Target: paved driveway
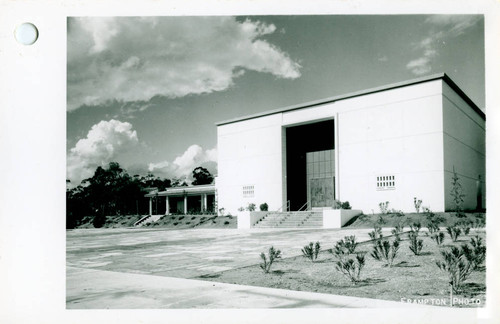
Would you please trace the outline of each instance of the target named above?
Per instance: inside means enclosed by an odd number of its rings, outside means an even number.
[[[253,229],[249,230],[227,229],[201,229],[179,230],[144,229],[83,229],[67,231],[67,266],[75,268],[87,268],[119,272],[186,278],[191,278],[201,275],[260,263],[259,254],[272,246],[282,250],[283,257],[287,257],[299,255],[302,247],[311,241],[321,241],[323,248],[331,248],[336,241],[347,235],[356,235],[358,241],[367,240],[369,229],[353,229],[343,230],[321,229]]]

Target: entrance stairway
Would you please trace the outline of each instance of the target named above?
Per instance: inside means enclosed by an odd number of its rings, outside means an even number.
[[[296,227],[305,228],[323,228],[323,218],[322,211],[292,211],[290,212],[272,212],[268,213],[266,217],[257,222],[254,226],[254,228],[298,228]]]

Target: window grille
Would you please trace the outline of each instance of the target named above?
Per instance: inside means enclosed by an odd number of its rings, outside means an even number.
[[[376,183],[377,190],[386,190],[395,189],[395,176],[393,175],[385,175],[381,176],[377,176]]]
[[[243,198],[253,198],[254,196],[254,185],[246,185],[248,186],[243,186]]]

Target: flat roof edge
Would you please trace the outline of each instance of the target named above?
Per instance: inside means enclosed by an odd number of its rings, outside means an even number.
[[[445,72],[435,74],[409,80],[377,87],[336,96],[313,101],[299,104],[276,109],[227,120],[215,123],[216,126],[220,126],[237,122],[275,114],[285,112],[311,107],[360,96],[379,92],[403,87],[435,80],[442,79],[465,101],[469,104],[472,108],[482,119],[486,119],[485,114],[453,81]]]

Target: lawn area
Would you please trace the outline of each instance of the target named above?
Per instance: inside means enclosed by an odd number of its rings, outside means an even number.
[[[372,250],[373,242],[369,241],[358,245],[356,252],[366,252],[366,264],[362,270],[359,283],[353,284],[350,280],[335,269],[335,256],[325,249],[331,249],[331,246],[325,246],[314,263],[303,256],[288,257],[284,256],[273,263],[270,273],[266,274],[259,267],[257,258],[256,265],[211,274],[199,277],[200,279],[220,282],[324,293],[397,301],[406,300],[439,300],[442,305],[449,307],[450,288],[447,274],[437,267],[436,261],[443,260],[440,251],[449,250],[451,246],[458,246],[468,243],[473,236],[477,235],[485,241],[485,229],[472,229],[469,235],[461,235],[457,242],[453,242],[447,233],[442,245],[438,247],[425,230],[420,231],[419,239],[423,240],[422,254],[417,256],[409,249],[408,233],[403,235],[399,250],[392,267],[387,267],[369,255]],[[485,268],[481,265],[465,282],[463,292],[453,297],[468,299],[479,300],[479,304],[459,305],[455,304],[456,307],[485,307]],[[303,242],[305,246],[309,242]]]
[[[393,227],[401,223],[407,226],[415,222],[420,222],[423,227],[428,224],[428,214],[422,212],[420,213],[415,213],[399,214],[395,213],[381,214],[364,214],[355,217],[348,222],[344,227],[353,228],[372,228],[376,225],[383,227]],[[456,213],[452,212],[435,212],[433,218],[440,217],[442,220],[439,225],[445,227],[454,225],[458,222],[469,222],[473,224],[481,223],[484,227],[485,217],[486,213],[465,213],[465,217],[457,217]]]

